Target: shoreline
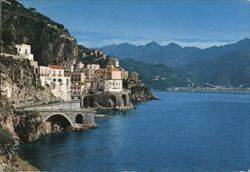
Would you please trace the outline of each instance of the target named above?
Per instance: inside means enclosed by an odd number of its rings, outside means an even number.
[[[240,94],[250,94],[250,89],[248,90],[240,90],[236,89],[224,90],[190,90],[186,89],[188,90],[150,90],[153,92],[180,92],[195,93],[225,93]]]

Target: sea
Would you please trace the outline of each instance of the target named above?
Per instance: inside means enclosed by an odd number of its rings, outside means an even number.
[[[160,99],[135,104],[133,110],[127,111],[98,111],[98,113],[107,114],[113,117],[109,118],[96,119],[99,128],[80,132],[65,132],[53,134],[42,137],[33,143],[23,144],[19,145],[19,152],[20,156],[42,171],[75,172],[120,172],[125,171],[142,172],[165,171],[176,172],[183,171],[187,172],[191,171],[214,172],[247,171],[250,167],[250,94],[230,93],[200,93],[178,92],[153,92]]]

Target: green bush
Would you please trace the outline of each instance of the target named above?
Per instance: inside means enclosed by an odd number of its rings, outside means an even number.
[[[1,128],[0,129],[0,155],[4,155],[8,160],[11,160],[13,157],[15,153],[14,151],[15,147],[15,143],[14,139],[9,131],[5,129]]]
[[[8,144],[13,145],[15,143],[14,140],[14,139],[9,131],[5,129],[1,128],[0,131],[0,146],[7,145]]]

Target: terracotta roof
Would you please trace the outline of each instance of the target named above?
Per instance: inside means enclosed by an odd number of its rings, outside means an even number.
[[[64,69],[64,67],[59,65],[49,65],[48,67],[52,69]]]

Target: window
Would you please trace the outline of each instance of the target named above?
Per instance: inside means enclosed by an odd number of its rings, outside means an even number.
[[[56,82],[56,79],[53,79],[53,82]]]
[[[59,81],[61,84],[62,80],[63,79],[58,79],[58,83]]]

